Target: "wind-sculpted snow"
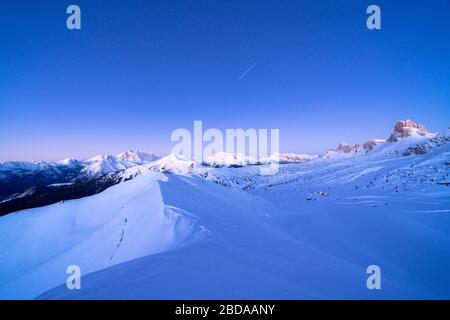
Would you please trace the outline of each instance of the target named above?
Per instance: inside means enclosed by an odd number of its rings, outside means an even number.
[[[66,268],[70,265],[78,265],[85,274],[140,257],[170,250],[200,241],[205,241],[209,236],[207,229],[199,225],[198,218],[192,213],[174,206],[166,206],[161,195],[160,186],[167,178],[160,174],[149,172],[132,180],[112,187],[100,194],[78,200],[68,201],[46,207],[28,210],[6,216],[0,219],[0,298],[31,298],[64,282],[66,278]]]
[[[450,220],[447,214],[450,203],[447,188],[434,186],[425,193],[420,191],[408,191],[397,194],[387,193],[381,190],[357,190],[337,185],[323,191],[324,185],[303,183],[301,178],[295,181],[253,189],[249,192],[215,183],[194,175],[182,176],[168,174],[168,181],[160,185],[164,200],[167,204],[195,213],[209,233],[208,240],[173,251],[145,257],[118,265],[82,278],[83,289],[70,291],[63,285],[42,295],[40,299],[278,299],[318,298],[387,299],[401,298],[408,299],[450,298],[450,276],[448,272],[450,265]],[[374,263],[382,269],[382,290],[369,291],[366,286],[366,268]]]
[[[318,159],[299,164],[283,164],[276,176],[260,176],[257,166],[237,168],[212,168],[192,165],[183,175],[167,174],[168,180],[160,186],[166,203],[195,214],[208,231],[208,240],[180,249],[127,262],[83,277],[84,290],[68,291],[63,285],[42,295],[41,299],[58,298],[68,299],[125,298],[152,299],[246,299],[351,298],[358,299],[403,298],[407,299],[450,298],[450,276],[448,272],[450,265],[450,205],[449,188],[436,182],[448,179],[450,147],[448,143],[429,150],[427,154],[403,156],[389,144],[368,153],[346,159]],[[366,268],[374,263],[382,269],[382,291],[369,291],[366,286]],[[418,143],[414,138],[396,145],[402,149]],[[108,292],[103,289],[108,283]]]

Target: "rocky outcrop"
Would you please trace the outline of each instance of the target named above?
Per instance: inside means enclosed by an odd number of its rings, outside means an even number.
[[[409,147],[405,150],[402,152],[402,156],[408,156],[413,154],[418,155],[422,155],[427,153],[433,150],[449,143],[450,143],[450,136],[442,135],[436,135],[436,136],[430,139],[425,142]]]
[[[340,143],[336,149],[329,151],[346,154],[357,153],[366,153],[372,150],[376,147],[384,143],[385,141],[386,140],[373,139],[375,140],[370,140],[361,145],[362,144],[356,144],[352,145],[344,143]]]
[[[390,136],[387,141],[390,142],[395,142],[402,138],[406,138],[409,137],[413,135],[417,135],[421,136],[432,135],[423,125],[415,123],[414,121],[408,119],[408,120],[404,121],[400,121],[396,123],[394,127],[394,131]]]
[[[344,153],[350,153],[354,151],[355,151],[356,144],[355,146],[352,146],[348,144],[344,143],[340,143],[337,148],[336,151],[340,151]]]
[[[368,152],[372,150],[376,147],[384,143],[385,141],[386,140],[381,140],[377,139],[375,140],[370,140],[364,143],[363,146],[364,150],[367,152]]]

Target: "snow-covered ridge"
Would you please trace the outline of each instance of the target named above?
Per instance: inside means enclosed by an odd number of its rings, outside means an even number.
[[[203,164],[208,166],[217,167],[242,167],[252,165],[261,165],[273,163],[298,163],[315,159],[319,156],[315,155],[305,154],[283,153],[278,152],[265,157],[258,158],[250,156],[245,155],[240,153],[234,153],[221,152],[213,154],[207,155],[203,158]]]
[[[70,183],[92,181],[115,174],[119,172],[136,166],[140,166],[157,160],[159,157],[153,154],[149,154],[139,151],[130,151],[114,155],[100,155],[86,160],[68,159],[53,162],[47,161],[34,161],[30,162],[16,161],[12,161],[0,163],[0,201],[7,199],[13,199],[27,191],[29,188],[42,187],[58,184],[62,186]]]
[[[28,162],[22,161],[14,161],[0,162],[0,171],[19,171],[19,170],[31,172],[50,170],[57,171],[60,169],[68,169],[65,167],[76,168],[81,168],[81,172],[91,175],[98,175],[127,169],[134,166],[150,163],[160,158],[160,157],[154,154],[131,150],[126,152],[120,153],[116,155],[111,154],[105,155],[100,155],[84,160],[79,160],[71,158],[58,161],[32,161]]]
[[[66,274],[60,271],[66,270],[69,260],[78,265],[84,274],[96,271],[117,264],[144,256],[175,249],[201,241],[207,240],[209,236],[208,230],[200,225],[195,214],[165,203],[161,193],[160,183],[167,180],[163,174],[148,172],[130,181],[118,184],[94,196],[24,211],[3,217],[0,221],[0,251],[2,255],[0,262],[0,298],[33,298],[38,294],[65,282]],[[12,273],[18,276],[11,278]]]
[[[319,158],[332,159],[336,160],[349,158],[366,154],[375,150],[379,151],[384,149],[384,153],[406,156],[414,152],[414,149],[423,144],[429,144],[426,146],[418,148],[421,149],[416,152],[420,152],[425,153],[436,147],[440,146],[448,141],[448,136],[431,133],[424,125],[418,124],[409,119],[407,120],[399,120],[394,126],[393,131],[386,140],[384,139],[375,139],[369,140],[361,144],[354,144],[340,143],[337,148],[329,150],[319,156]],[[404,151],[407,149],[412,149],[409,151]]]
[[[204,156],[202,164],[207,166],[216,167],[241,167],[251,165],[262,165],[275,162],[282,163],[299,163],[320,158],[329,158],[334,159],[345,158],[370,152],[386,144],[396,143],[395,146],[402,148],[406,145],[411,145],[423,143],[431,139],[435,139],[435,144],[445,142],[445,138],[437,134],[429,132],[423,125],[418,124],[411,120],[402,120],[395,124],[393,132],[387,140],[381,139],[372,139],[360,144],[354,144],[340,143],[337,148],[329,150],[321,155],[300,154],[290,153],[275,153],[269,156],[257,159],[253,157],[237,153],[220,152]],[[13,170],[26,170],[30,171],[56,169],[65,166],[69,167],[82,166],[81,172],[93,176],[125,170],[134,167],[153,163],[162,158],[154,154],[131,150],[129,151],[117,154],[99,155],[85,160],[67,159],[55,162],[38,161],[26,162],[20,161],[0,162],[0,171]],[[163,162],[175,162],[173,155],[169,155]],[[160,162],[159,166],[165,167]],[[432,147],[433,143],[429,145]]]
[[[390,289],[381,291],[387,297],[449,297],[448,274],[450,246],[448,212],[449,204],[448,189],[445,185],[450,173],[450,137],[442,135],[417,134],[413,133],[393,141],[373,140],[374,148],[355,148],[341,144],[337,151],[342,157],[331,158],[286,154],[273,155],[276,160],[286,157],[287,161],[274,176],[262,176],[258,167],[236,155],[222,154],[213,166],[177,158],[173,154],[154,161],[132,154],[96,157],[91,163],[127,162],[134,165],[113,175],[119,179],[116,184],[95,195],[13,213],[0,218],[0,298],[32,298],[57,285],[63,285],[55,291],[45,294],[44,298],[72,297],[85,298],[123,297],[160,298],[206,297],[221,298],[298,298],[324,294],[324,298],[373,297],[364,284],[365,269],[368,264],[381,261],[384,273],[389,275]],[[83,273],[83,290],[68,291],[64,284],[66,279],[65,268],[71,264],[79,264]],[[67,183],[51,183],[50,190],[67,187]],[[426,256],[418,269],[411,261],[416,261],[418,256]],[[421,285],[411,286],[409,279],[421,279]],[[342,278],[349,290],[342,291]],[[76,160],[70,159],[65,162],[74,165]],[[244,161],[238,165],[226,161]],[[324,268],[310,268],[316,265]]]
[[[87,174],[91,176],[95,176],[111,172],[115,172],[128,169],[132,167],[151,163],[161,158],[153,154],[148,154],[141,151],[127,151],[127,152],[116,154],[118,155],[110,155],[98,156],[82,161],[87,165],[83,168],[82,172]]]
[[[174,169],[189,168],[188,175],[160,174],[167,178],[159,184],[166,210],[170,217],[174,206],[176,212],[188,217],[195,214],[201,227],[174,250],[166,254],[153,255],[112,267],[94,274],[87,275],[83,283],[85,290],[68,291],[64,284],[39,298],[95,299],[99,297],[155,299],[176,298],[267,298],[274,297],[307,298],[311,297],[336,298],[374,298],[365,286],[365,267],[373,261],[382,261],[384,273],[389,275],[390,290],[382,290],[383,298],[448,298],[449,262],[448,188],[436,183],[447,175],[450,144],[445,144],[424,154],[405,156],[394,154],[385,149],[399,147],[397,142],[385,144],[375,151],[339,161],[323,159],[283,165],[276,176],[259,176],[257,166],[233,167],[211,167],[199,165],[171,156],[158,160],[158,166],[152,164],[128,169],[151,168],[167,172]],[[149,211],[146,207],[134,206],[144,217]],[[419,267],[410,262],[425,256]],[[411,285],[410,279],[421,279],[420,284]],[[209,241],[197,245],[198,236]],[[342,291],[342,278],[349,289]],[[116,188],[128,189],[128,185],[120,184]],[[415,138],[405,138],[405,145]],[[187,293],[179,288],[191,288]],[[195,245],[183,247],[187,243]],[[145,197],[138,197],[139,202]],[[106,285],[110,290],[104,291]]]
[[[170,153],[169,155],[160,159],[145,165],[137,166],[128,169],[121,173],[120,176],[122,179],[127,180],[145,172],[152,171],[164,173],[171,173],[181,175],[187,175],[191,174],[194,168],[199,166],[192,161],[181,159]]]
[[[450,141],[449,136],[430,133],[423,125],[417,124],[410,120],[396,122],[393,132],[387,140],[379,139],[373,139],[360,144],[351,145],[342,143],[337,147],[319,156],[305,154],[283,153],[277,153],[265,158],[257,159],[241,154],[223,152],[205,156],[201,163],[197,163],[191,160],[181,159],[172,154],[162,158],[139,151],[130,151],[114,155],[100,155],[84,160],[68,159],[57,162],[36,161],[32,162],[9,162],[0,164],[0,180],[3,184],[0,188],[0,200],[12,199],[23,194],[30,188],[52,185],[66,186],[71,182],[89,181],[97,185],[96,179],[107,179],[100,182],[103,188],[91,188],[92,192],[99,192],[115,183],[133,178],[143,172],[152,171],[182,175],[188,175],[195,174],[225,185],[233,185],[250,188],[254,186],[252,176],[257,175],[259,170],[238,170],[247,167],[262,166],[274,163],[285,165],[327,161],[338,162],[360,157],[365,160],[366,154],[373,158],[396,157],[426,154]],[[228,168],[237,170],[213,170],[212,169]],[[78,191],[65,189],[69,193],[79,193]],[[14,207],[4,212],[13,212]],[[64,189],[59,197],[64,197]]]

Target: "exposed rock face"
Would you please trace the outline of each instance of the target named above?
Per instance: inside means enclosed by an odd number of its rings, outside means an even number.
[[[363,149],[364,147],[365,152],[368,152],[372,150],[376,147],[385,142],[385,140],[369,140],[363,144]]]
[[[340,151],[344,153],[352,153],[350,152],[354,151],[354,147],[344,143],[340,143],[336,150],[339,151]]]
[[[371,150],[377,146],[376,142],[372,140],[365,142],[363,146],[363,147],[366,151],[366,152]]]
[[[418,155],[422,155],[427,153],[432,150],[440,147],[446,144],[450,143],[450,136],[442,135],[436,135],[436,136],[425,142],[414,146],[412,146],[403,151],[402,155],[404,156],[408,156],[412,154]]]
[[[362,144],[357,144],[351,145],[344,143],[340,143],[336,149],[335,150],[335,151],[340,152],[347,154],[352,153],[367,152],[366,153],[372,150],[376,147],[385,142],[384,140],[370,140]]]
[[[415,122],[411,120],[407,120],[405,121],[400,121],[396,123],[394,127],[394,131],[388,139],[387,141],[389,142],[393,142],[397,141],[401,138],[406,138],[412,136],[413,134],[417,134],[423,136],[428,135],[426,134],[431,134],[423,125],[415,123]]]

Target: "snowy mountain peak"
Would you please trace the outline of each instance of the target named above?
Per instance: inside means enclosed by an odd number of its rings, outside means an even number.
[[[426,136],[431,138],[436,135],[428,131],[426,127],[413,121],[409,119],[404,121],[403,120],[396,123],[394,127],[394,132],[390,136],[387,141],[390,142],[395,142],[403,138],[407,138],[413,136],[418,137],[422,137]]]
[[[167,173],[173,173],[183,175],[187,175],[191,173],[194,167],[194,163],[195,162],[179,158],[173,154],[169,154],[168,156],[164,157],[145,167],[146,167],[152,171],[155,171]],[[131,171],[136,171],[132,169],[141,170],[140,166],[135,168],[131,169]]]
[[[399,154],[405,154],[418,153],[419,151],[404,152],[409,148],[415,148],[418,144],[427,143],[430,139],[432,147],[429,148],[421,147],[421,153],[425,153],[424,149],[428,150],[434,146],[444,144],[449,139],[440,138],[438,139],[439,135],[430,132],[425,126],[408,119],[406,120],[399,121],[395,124],[393,132],[387,140],[377,139],[369,140],[362,144],[354,144],[340,143],[337,148],[329,150],[320,157],[325,158],[331,158],[336,159],[352,157],[353,156],[367,153],[378,147],[384,145],[386,141],[390,143],[399,142],[394,145],[384,147],[383,152]],[[433,142],[433,138],[439,140],[435,143]]]
[[[203,161],[205,165],[212,166],[218,166],[216,167],[224,166],[228,167],[229,166],[245,166],[251,164],[255,164],[258,162],[254,159],[241,153],[219,152],[217,153],[208,155],[204,157]]]
[[[379,139],[373,139],[369,140],[362,144],[356,144],[352,145],[345,143],[340,143],[336,149],[332,149],[326,152],[322,157],[329,158],[341,158],[342,156],[347,157],[359,154],[364,154],[368,152],[385,143],[385,140]]]
[[[152,162],[159,159],[159,157],[153,154],[146,153],[142,151],[138,150],[136,151],[131,150],[124,152],[117,155],[116,158],[120,161],[125,161],[132,162],[138,164],[144,164],[150,162]]]
[[[68,166],[76,164],[79,162],[77,159],[71,158],[69,158],[55,162],[59,164]]]
[[[141,151],[135,151],[131,150],[126,152],[120,153],[116,155],[100,155],[89,159],[85,161],[87,165],[83,170],[83,172],[89,175],[94,175],[105,174],[110,172],[114,172],[128,169],[132,167],[151,163],[161,158],[153,154],[149,154]]]

